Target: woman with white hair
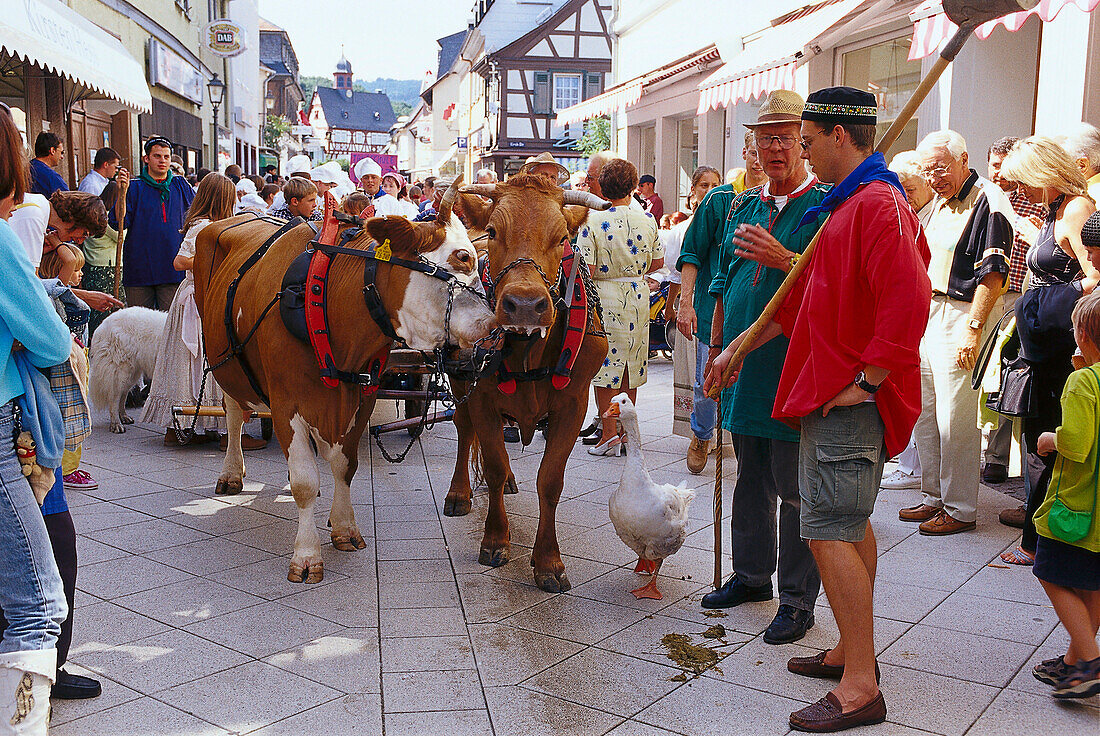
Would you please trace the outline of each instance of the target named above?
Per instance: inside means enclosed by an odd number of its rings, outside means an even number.
[[[1037,540],[1033,517],[1045,497],[1055,458],[1053,454],[1044,457],[1038,453],[1037,442],[1041,433],[1054,431],[1061,423],[1061,395],[1067,379],[1073,368],[1071,360],[1076,347],[1070,316],[1078,297],[1093,291],[1100,279],[1100,273],[1090,262],[1081,238],[1082,226],[1096,208],[1088,194],[1086,179],[1067,151],[1050,137],[1032,136],[1020,142],[1004,159],[1000,170],[1005,179],[1017,182],[1029,201],[1048,207],[1046,220],[1027,256],[1031,287],[1016,301],[1015,310],[1021,355],[1032,370],[1032,393],[1035,403],[1035,416],[1023,418],[1022,445],[1026,455],[1024,478],[1028,496],[1021,547],[1001,555],[1005,563],[1026,565],[1033,564]]]
[[[1088,123],[1082,122],[1076,125],[1065,135],[1058,140],[1073,159],[1084,176],[1086,180],[1089,195],[1095,203],[1100,202],[1100,130]]]
[[[889,169],[898,175],[906,194],[906,198],[923,225],[930,213],[930,209],[926,208],[935,196],[935,192],[922,174],[920,157],[916,151],[909,150],[896,154],[892,159],[889,165]]]

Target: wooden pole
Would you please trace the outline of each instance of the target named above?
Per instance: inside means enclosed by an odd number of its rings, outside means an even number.
[[[118,194],[115,205],[116,217],[118,224],[118,235],[116,248],[115,269],[115,275],[113,292],[113,296],[118,300],[120,294],[122,273],[121,266],[125,231],[126,199],[129,183],[128,179],[126,185],[118,187]]]
[[[749,328],[742,343],[732,357],[720,380],[708,392],[709,398],[716,399],[732,374],[734,369],[739,366],[764,328],[772,321],[778,310],[809,263],[825,223],[823,223],[764,309],[760,316]],[[910,99],[878,143],[874,151],[887,154],[921,104],[960,50],[975,28],[975,23],[963,24],[945,47]]]
[[[716,415],[718,419],[716,424],[715,479],[713,496],[714,546],[714,574],[713,585],[716,590],[722,586],[722,514],[723,504],[722,500],[723,462],[723,430],[721,420],[721,404],[720,395],[716,399]]]

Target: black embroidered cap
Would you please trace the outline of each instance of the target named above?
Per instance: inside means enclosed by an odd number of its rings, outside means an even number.
[[[800,119],[818,122],[843,122],[859,125],[875,125],[877,121],[877,99],[869,92],[845,86],[820,89],[808,95]]]

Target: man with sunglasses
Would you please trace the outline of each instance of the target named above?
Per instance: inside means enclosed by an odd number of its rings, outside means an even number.
[[[123,258],[123,280],[126,290],[128,304],[167,311],[184,275],[172,266],[183,238],[181,230],[186,213],[195,195],[195,191],[182,176],[175,175],[171,170],[172,144],[166,137],[154,136],[145,142],[141,177],[131,180],[126,199],[126,233]]]
[[[787,346],[786,338],[780,337],[748,356],[738,381],[722,395],[722,426],[731,432],[738,468],[732,515],[733,574],[721,588],[702,597],[704,608],[724,608],[773,598],[771,577],[776,570],[776,509],[779,502],[778,580],[780,603],[776,616],[764,634],[765,643],[780,644],[799,641],[814,624],[813,610],[821,587],[817,567],[799,531],[798,432],[771,416]],[[736,196],[726,218],[725,236],[719,255],[719,266],[709,289],[715,301],[709,357],[714,357],[756,320],[818,228],[817,223],[795,230],[808,209],[821,203],[830,190],[807,171],[798,145],[804,99],[794,91],[774,90],[763,100],[756,123],[748,125],[754,136],[753,144],[767,181]]]
[[[786,666],[796,675],[841,680],[823,699],[790,715],[790,724],[799,731],[831,732],[885,721],[888,712],[877,681],[871,604],[878,550],[870,522],[886,457],[904,449],[920,409],[919,346],[931,297],[928,244],[896,175],[887,168],[883,154],[873,152],[878,106],[873,93],[848,87],[835,87],[811,92],[801,115],[802,154],[820,179],[835,184],[826,198],[802,217],[803,228],[812,226],[820,215],[828,214],[811,261],[776,314],[749,347],[759,348],[783,333],[790,337],[772,416],[799,430],[800,533],[812,551],[840,633],[838,646],[814,656],[792,658]],[[734,377],[742,366],[730,362],[746,336],[743,332],[715,359],[707,383],[714,386],[728,367]]]

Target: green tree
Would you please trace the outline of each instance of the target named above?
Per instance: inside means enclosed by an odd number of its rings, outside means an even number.
[[[391,105],[396,117],[400,117],[404,115],[410,115],[413,111],[413,106],[406,102],[391,99]]]
[[[263,132],[263,142],[265,147],[272,148],[278,148],[280,139],[290,131],[291,123],[283,117],[269,114],[266,117]]]
[[[611,150],[611,123],[609,117],[598,117],[586,121],[583,134],[574,145],[574,150],[581,151],[588,156],[600,151]]]

